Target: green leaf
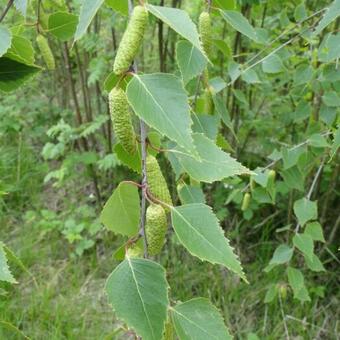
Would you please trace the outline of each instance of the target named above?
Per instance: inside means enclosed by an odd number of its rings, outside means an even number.
[[[117,266],[108,279],[105,288],[110,303],[115,311],[118,318],[124,321],[127,325],[135,330],[137,334],[145,340],[158,340],[162,338],[164,327],[167,317],[167,309],[169,304],[168,295],[168,285],[166,281],[164,268],[152,261],[144,259],[127,257],[122,263]]]
[[[318,54],[319,60],[325,63],[328,63],[339,58],[340,56],[340,33],[336,34],[327,34],[323,40],[318,50],[319,52]]]
[[[317,211],[317,203],[311,201],[306,198],[301,199],[294,202],[294,212],[297,218],[300,225],[302,226],[308,221],[317,219],[318,214]]]
[[[30,41],[27,39],[21,36],[13,35],[10,49],[8,49],[6,55],[5,53],[5,57],[7,57],[13,60],[17,61],[21,63],[30,65],[34,64],[34,50]]]
[[[285,183],[288,187],[292,189],[296,189],[300,191],[304,191],[304,177],[302,173],[297,166],[294,166],[282,172],[281,173]]]
[[[11,45],[11,41],[12,35],[10,31],[5,27],[4,26],[0,26],[0,57],[5,54],[8,49],[9,49]]]
[[[303,302],[306,301],[310,301],[310,298],[307,290],[304,284],[304,278],[302,272],[294,268],[290,267],[288,267],[287,272],[288,277],[288,281],[294,293],[294,298],[295,298]]]
[[[183,147],[189,152],[194,152],[194,146],[191,135],[191,127],[190,109],[186,93],[180,80],[172,74],[165,74],[157,73],[159,74],[135,75],[127,87],[127,94],[128,100],[137,115],[146,122],[149,126],[154,128],[162,134],[173,140]]]
[[[128,14],[128,0],[105,0],[106,5],[110,7],[115,11],[118,12],[123,15],[127,16]]]
[[[228,239],[224,237],[223,229],[220,226],[217,218],[210,207],[204,204],[196,203],[171,208],[171,214],[173,227],[179,240],[192,255],[204,260],[222,265],[237,274],[246,281],[241,265],[238,259],[229,243]]]
[[[57,12],[50,15],[48,19],[48,24],[49,32],[57,38],[61,40],[61,41],[65,41],[69,40],[74,36],[78,22],[78,16],[65,12]]]
[[[86,32],[86,31],[92,20],[101,6],[104,0],[84,0],[81,7],[79,19],[79,22],[77,26],[75,35],[74,40],[75,41],[79,40]]]
[[[14,4],[17,10],[25,17],[26,17],[27,9],[28,0],[14,0]]]
[[[313,255],[311,259],[309,257],[305,256],[305,260],[307,265],[309,269],[315,272],[319,272],[326,271],[322,263],[318,257],[314,254]]]
[[[190,80],[199,75],[203,72],[207,65],[207,61],[205,57],[199,49],[186,40],[181,40],[176,45],[176,58],[178,65],[180,69],[184,84],[187,84]]]
[[[311,260],[312,260],[314,252],[314,245],[313,240],[311,236],[307,234],[295,234],[293,238],[293,242],[294,246],[300,250],[303,254]]]
[[[307,14],[304,2],[303,2],[296,6],[294,13],[294,17],[297,22],[299,22],[303,21],[307,18]]]
[[[300,147],[299,148],[291,149],[284,148],[282,151],[282,155],[284,167],[283,166],[284,170],[285,170],[290,168],[297,164],[300,157],[305,151],[305,149]]]
[[[334,135],[333,142],[331,149],[331,158],[333,158],[340,146],[340,127],[338,127],[336,131],[332,134]]]
[[[235,9],[236,5],[236,4],[235,0],[212,0],[212,7],[214,7],[226,10],[231,10]]]
[[[212,93],[214,95],[220,92],[224,89],[225,89],[227,85],[223,78],[219,77],[216,77],[209,79],[208,83],[210,90]]]
[[[157,6],[146,4],[146,8],[155,16],[162,21],[168,25],[175,31],[197,48],[205,56],[207,55],[204,53],[196,26],[190,18],[186,11],[175,8],[171,8],[167,7]]]
[[[298,86],[299,85],[305,84],[311,81],[313,77],[313,69],[310,65],[306,64],[302,64],[297,67],[294,74],[294,85]]]
[[[11,283],[17,283],[17,282],[10,271],[7,261],[7,258],[6,253],[4,247],[4,245],[1,241],[0,244],[0,281],[5,281]]]
[[[194,132],[193,137],[197,152],[200,158],[199,160],[192,155],[188,153],[184,149],[177,147],[174,152],[180,163],[187,173],[195,180],[209,183],[233,176],[244,174],[251,174],[251,171],[242,165],[223,151],[211,140],[202,134]]]
[[[277,295],[278,293],[278,289],[276,284],[271,284],[269,288],[266,293],[264,301],[264,303],[269,303],[273,301]]]
[[[35,75],[41,70],[40,68],[32,65],[28,65],[20,63],[14,60],[8,58],[2,57],[0,60],[0,90],[7,92],[11,92],[19,87]]]
[[[258,37],[254,28],[250,24],[248,20],[239,12],[231,10],[220,10],[221,15],[225,20],[228,23],[235,29],[244,35],[251,39],[255,41],[258,41]]]
[[[340,98],[336,92],[334,91],[327,91],[322,97],[322,99],[325,104],[326,105],[330,107],[339,107],[340,105]]]
[[[250,69],[248,70],[242,74],[242,80],[248,83],[249,84],[254,84],[259,83],[261,82],[255,70],[254,69]]]
[[[315,221],[316,222],[312,222],[308,223],[305,229],[304,233],[311,236],[311,238],[315,241],[325,242],[322,227],[319,222]]]
[[[308,138],[308,144],[314,147],[318,148],[322,148],[329,147],[329,145],[325,137],[322,135],[318,133],[319,134],[314,134]]]
[[[279,73],[284,71],[285,70],[281,59],[277,54],[273,54],[263,60],[262,64],[262,68],[263,72],[273,74]]]
[[[202,298],[196,298],[177,305],[173,308],[170,308],[175,328],[178,337],[182,340],[196,340],[219,339],[227,340],[232,338],[227,329],[220,313],[216,307],[211,304],[209,300]]]
[[[313,35],[317,35],[318,34],[327,26],[333,21],[340,15],[340,0],[334,0],[327,10],[324,16],[316,28],[313,33]]]
[[[213,43],[223,54],[227,59],[230,59],[232,57],[232,53],[231,49],[229,45],[226,41],[217,39],[213,39]]]
[[[203,192],[201,188],[197,186],[192,186],[185,184],[178,186],[178,191],[179,197],[182,203],[182,204],[199,203],[205,203],[205,197]]]
[[[286,263],[290,261],[292,257],[294,249],[292,248],[287,245],[279,245],[274,252],[273,256],[269,263],[269,265],[277,265]]]
[[[192,114],[193,124],[192,128],[193,132],[203,133],[204,134],[209,138],[212,140],[215,140],[217,136],[220,123],[220,118],[218,115],[202,114],[196,114],[193,112]]]
[[[107,228],[115,233],[117,233],[128,236],[132,236],[137,234],[138,230],[140,214],[140,204],[137,186],[122,182],[119,185],[106,203],[100,215],[100,220]]]

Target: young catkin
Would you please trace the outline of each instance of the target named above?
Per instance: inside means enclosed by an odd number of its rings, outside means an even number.
[[[275,170],[270,170],[268,174],[268,180],[274,183],[276,178],[276,174]]]
[[[214,104],[213,100],[212,95],[209,89],[206,89],[204,92],[204,113],[211,115],[215,114],[214,113]]]
[[[148,246],[148,254],[152,256],[159,254],[164,244],[167,228],[167,220],[165,211],[162,206],[153,204],[147,208],[146,217],[146,223],[145,228],[146,238]]]
[[[246,211],[248,209],[250,202],[251,197],[250,193],[245,193],[244,197],[243,198],[241,209],[242,211]]]
[[[172,200],[165,180],[159,166],[157,159],[153,155],[148,155],[146,161],[146,165],[147,177],[148,187],[151,194],[153,196],[157,199],[169,205],[172,205]]]
[[[199,17],[199,31],[204,51],[209,56],[210,50],[211,52],[212,36],[212,30],[210,14],[207,12],[202,12]]]
[[[39,34],[37,35],[36,41],[43,58],[46,64],[48,70],[54,70],[55,68],[55,62],[54,57],[50,48],[47,40],[43,35]]]
[[[131,117],[129,111],[129,106],[125,92],[120,88],[114,88],[109,95],[109,103],[110,111],[113,127],[114,132],[117,139],[125,150],[132,155],[136,149],[136,140],[134,130],[132,124]]]
[[[114,73],[118,75],[122,74],[128,70],[136,55],[142,42],[142,40],[145,30],[148,18],[148,13],[143,6],[136,6],[134,9],[129,22],[126,30],[124,33],[119,46],[115,60],[113,68]]]

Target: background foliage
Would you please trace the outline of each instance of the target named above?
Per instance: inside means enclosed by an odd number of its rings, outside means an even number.
[[[187,158],[158,150],[174,148],[173,144],[152,129],[149,135],[176,204],[207,204],[212,207],[240,259],[249,285],[225,269],[190,256],[170,229],[167,246],[157,260],[167,269],[167,278],[174,301],[184,301],[197,296],[208,298],[218,307],[230,332],[239,339],[316,338],[337,339],[339,332],[338,316],[339,178],[339,134],[340,80],[338,62],[340,56],[339,1],[216,0],[212,2],[213,42],[208,62],[201,52],[201,46],[186,33],[187,26],[151,17],[138,59],[139,78],[128,79],[127,94],[136,113],[134,124],[138,127],[138,115],[151,126],[159,126],[160,121],[152,121],[152,105],[146,111],[134,97],[133,88],[150,83],[150,73],[170,73],[176,76],[162,75],[157,78],[161,86],[171,86],[179,101],[167,103],[160,93],[165,112],[174,109],[173,115],[191,115],[195,146],[199,153],[210,145],[209,139],[254,173],[250,176],[227,177],[227,169],[219,162],[209,170]],[[113,314],[103,290],[107,276],[119,262],[116,251],[127,240],[103,228],[99,220],[101,208],[122,180],[140,181],[140,158],[128,156],[112,134],[107,95],[118,79],[111,73],[114,58],[127,21],[127,1],[89,1],[34,0],[14,2],[0,26],[0,231],[0,267],[0,306],[0,337],[6,338],[101,339],[134,337]],[[205,6],[203,1],[158,0],[149,2],[148,9],[153,13],[152,4],[184,9],[195,23]],[[36,42],[38,32],[47,38],[55,60],[55,70],[49,70]],[[181,103],[179,77],[183,79],[194,112]],[[183,139],[176,148],[188,150],[193,146],[185,136],[185,125],[179,125]],[[171,139],[174,132],[167,124],[162,132]],[[208,65],[209,79],[205,82],[201,74]],[[173,227],[178,235],[182,227],[179,220]],[[0,14],[8,3],[2,0]],[[184,327],[179,318],[174,318],[179,327]],[[189,54],[196,62],[187,64]],[[205,300],[191,300],[204,306]],[[184,165],[190,176],[182,171]]]

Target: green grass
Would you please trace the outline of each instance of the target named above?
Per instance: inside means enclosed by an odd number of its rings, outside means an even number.
[[[117,263],[112,258],[112,253],[120,241],[99,241],[95,247],[79,258],[71,259],[72,248],[57,231],[44,235],[30,223],[23,224],[21,220],[9,219],[1,231],[0,236],[16,253],[35,277],[37,286],[30,276],[14,265],[12,267],[19,284],[12,286],[1,284],[8,293],[0,299],[0,320],[13,324],[31,339],[126,339],[124,332],[113,337],[112,333],[120,324],[115,319],[104,292],[105,280]],[[243,283],[234,275],[218,266],[207,264],[189,256],[172,236],[173,240],[161,258],[161,262],[168,267],[168,278],[172,302],[187,300],[194,296],[208,297],[222,311],[227,324],[237,339],[246,339],[250,332],[256,333],[260,339],[278,339],[285,338],[285,329],[281,312],[286,316],[285,321],[291,338],[308,339],[320,338],[325,339],[336,339],[337,325],[337,306],[338,300],[332,289],[335,284],[335,274],[324,278],[330,287],[326,287],[325,298],[321,299],[312,294],[312,302],[304,304],[293,300],[290,291],[280,307],[279,299],[268,305],[263,303],[265,292],[269,284],[283,276],[279,271],[269,274],[264,273],[260,264],[270,259],[255,262],[255,258],[247,258],[245,268],[250,284]],[[0,324],[0,339],[21,339],[20,335]],[[267,243],[257,245],[257,249],[243,252],[251,256],[266,253]]]
[[[79,257],[73,255],[74,248],[57,229],[47,232],[39,227],[38,221],[23,218],[27,210],[39,211],[46,208],[56,210],[71,209],[68,214],[72,216],[72,207],[66,203],[79,197],[81,186],[73,184],[75,192],[62,189],[43,188],[39,161],[33,155],[33,150],[26,149],[20,172],[19,189],[13,190],[4,198],[0,218],[0,239],[8,245],[22,261],[34,278],[10,261],[13,272],[19,283],[14,286],[0,282],[0,339],[24,339],[23,334],[31,339],[85,339],[128,339],[133,337],[115,317],[104,292],[105,280],[118,263],[111,256],[122,241],[103,231],[97,239],[96,245]],[[250,284],[246,284],[237,277],[221,267],[202,262],[189,255],[170,232],[168,245],[159,260],[167,269],[167,276],[170,287],[171,302],[185,301],[198,296],[207,297],[220,309],[228,326],[237,339],[248,339],[249,333],[255,333],[261,339],[285,339],[287,331],[291,339],[336,339],[339,332],[339,317],[336,266],[333,259],[326,253],[324,260],[328,272],[319,274],[305,271],[306,284],[310,291],[312,302],[303,304],[293,299],[290,289],[281,304],[277,297],[270,305],[263,302],[268,286],[273,283],[287,284],[283,266],[267,274],[263,270],[269,261],[276,246],[275,226],[269,222],[261,227],[261,233],[253,231],[251,222],[243,222],[241,227],[228,233],[241,258]],[[16,170],[18,162],[16,148],[3,147],[4,155],[0,170],[1,178],[7,178],[8,187],[15,188],[17,184]],[[324,298],[317,297],[316,290],[320,285],[326,289]]]

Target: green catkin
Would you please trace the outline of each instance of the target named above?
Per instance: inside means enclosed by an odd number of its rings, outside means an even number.
[[[113,127],[114,132],[117,139],[122,146],[128,153],[133,154],[136,149],[136,139],[129,111],[129,106],[125,92],[120,88],[113,88],[109,95],[109,103],[110,111]]]
[[[148,187],[151,194],[153,196],[160,201],[172,206],[172,200],[165,180],[159,166],[157,159],[153,155],[148,155],[146,161],[146,165],[147,177]],[[166,208],[166,211],[170,210]]]
[[[243,198],[241,209],[242,211],[246,211],[248,209],[250,202],[251,197],[250,193],[245,193],[244,197]]]
[[[212,38],[212,30],[210,14],[207,12],[202,12],[199,17],[199,31],[204,51],[209,56],[211,50]]]
[[[153,204],[147,208],[146,217],[146,223],[145,228],[146,238],[148,246],[148,254],[152,256],[159,254],[164,244],[167,228],[167,220],[165,211],[162,206]]]
[[[276,174],[275,170],[270,170],[268,174],[268,180],[274,183],[276,178]]]
[[[249,183],[251,191],[255,190],[256,184],[253,178],[251,178]]]
[[[114,63],[113,70],[115,74],[120,75],[128,71],[134,59],[137,54],[141,44],[145,30],[148,18],[148,13],[143,6],[136,6],[134,9],[129,22],[126,30],[124,33],[120,43]]]
[[[39,34],[36,39],[37,44],[44,60],[46,64],[48,70],[54,70],[55,68],[55,62],[54,57],[50,48],[47,40],[43,35]]]
[[[206,89],[204,92],[204,113],[211,115],[215,114],[214,113],[214,104],[213,100],[212,95],[209,89]]]

